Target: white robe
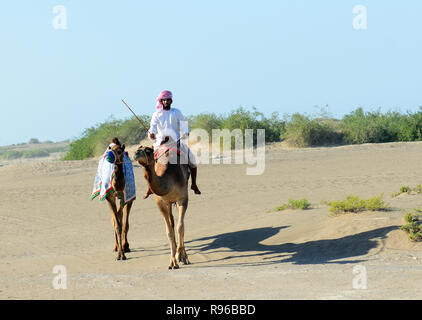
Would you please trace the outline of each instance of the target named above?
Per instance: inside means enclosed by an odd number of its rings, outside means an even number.
[[[186,138],[189,133],[189,129],[188,122],[184,120],[183,115],[179,109],[174,108],[170,108],[170,110],[165,110],[163,109],[155,111],[151,119],[149,132],[154,133],[156,137],[153,143],[154,150],[157,150],[162,142],[166,136],[172,137],[173,141],[177,141],[181,135],[186,135]],[[188,156],[188,164],[193,168],[197,168],[196,158],[186,144]]]
[[[179,139],[181,135],[189,133],[189,128],[187,122],[185,121],[181,111],[175,108],[170,108],[170,110],[163,110],[165,109],[155,111],[151,118],[150,127],[150,133],[154,133],[156,137],[154,141],[154,150],[156,150],[164,139],[165,136],[171,136],[175,141]]]

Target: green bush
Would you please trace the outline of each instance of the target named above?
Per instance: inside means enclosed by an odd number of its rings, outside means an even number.
[[[186,117],[187,122],[188,121],[190,129],[194,129],[199,128],[206,130],[210,137],[212,134],[212,129],[222,128],[221,127],[223,120],[222,116],[217,116],[217,115],[213,113],[205,114],[207,113],[203,113],[196,116],[192,116]]]
[[[307,147],[321,145],[327,145],[338,144],[342,142],[342,134],[339,129],[339,126],[334,119],[313,119],[305,115],[296,113],[291,116],[291,119],[285,125],[285,130],[284,137],[290,145],[298,147]]]
[[[311,204],[307,199],[303,198],[302,199],[296,200],[292,199],[288,199],[288,203],[274,208],[277,211],[281,211],[287,209],[296,209],[305,210],[310,208],[311,206]]]
[[[184,119],[188,121],[190,129],[201,128],[207,131],[211,138],[213,129],[240,129],[243,136],[246,129],[254,129],[253,142],[255,146],[257,141],[256,129],[265,129],[265,137],[266,142],[277,141],[281,141],[281,137],[284,132],[284,121],[279,118],[278,113],[274,113],[268,118],[254,108],[250,111],[241,107],[225,115],[217,115],[213,113],[204,113],[194,116],[188,116]],[[78,160],[100,155],[108,145],[111,138],[118,137],[121,142],[128,145],[132,144],[136,144],[146,137],[146,132],[135,118],[132,118],[124,121],[111,119],[85,130],[80,138],[74,141],[70,145],[70,150],[63,160]],[[141,116],[144,123],[149,124],[150,120],[149,116]],[[234,137],[232,137],[232,148],[234,145]]]
[[[257,129],[265,129],[265,141],[268,142],[280,141],[285,129],[285,123],[279,117],[278,113],[272,113],[271,118],[266,118],[262,113],[257,111],[256,108],[252,108],[252,112],[242,107],[239,108],[231,112],[227,115],[221,118],[220,127],[217,129],[228,129],[231,131],[235,129],[240,129],[244,137],[246,129],[252,129],[254,134],[253,137],[253,144],[257,145]],[[232,147],[234,147],[234,137],[232,137]]]
[[[422,193],[422,185],[420,184],[413,188],[412,188],[408,186],[404,185],[400,187],[399,191],[392,194],[392,197],[395,197],[404,193],[410,194],[412,191],[418,193]]]
[[[147,136],[146,131],[140,124],[137,119],[133,118],[125,120],[116,120],[112,118],[110,120],[87,129],[83,132],[82,137],[74,141],[70,145],[70,150],[63,158],[63,160],[80,160],[91,157],[101,155],[109,144],[111,139],[114,137],[118,137],[122,144],[130,145],[131,144],[137,144]],[[147,125],[150,121],[150,118],[146,116],[141,116],[141,118]]]
[[[40,141],[36,138],[31,138],[28,143],[29,144],[40,144]]]
[[[347,199],[340,201],[334,201],[328,202],[330,208],[329,210],[335,214],[342,213],[346,213],[350,212],[355,213],[367,210],[370,211],[381,211],[389,209],[389,204],[383,201],[382,198],[383,194],[379,195],[381,196],[371,198],[366,200],[361,199],[357,196],[350,195],[345,198]]]
[[[91,141],[90,141],[89,137],[85,136],[75,141],[70,144],[70,151],[61,159],[66,160],[79,160],[87,158],[92,157],[96,154],[94,154],[95,144]]]
[[[383,194],[382,194],[377,197],[375,197],[365,200],[365,209],[369,211],[381,211],[386,210],[389,208],[389,204],[385,202],[382,200]]]
[[[400,192],[403,193],[409,193],[411,192],[411,188],[408,186],[401,186],[400,188]]]
[[[416,141],[421,140],[422,136],[421,132],[422,128],[422,114],[418,113],[414,114],[408,113],[406,115],[402,115],[397,112],[390,112],[386,114],[387,128],[390,137],[390,141]]]
[[[0,159],[10,160],[14,159],[25,158],[46,157],[50,156],[51,153],[58,152],[62,152],[66,151],[70,148],[66,146],[51,146],[53,147],[48,147],[40,149],[18,150],[1,150],[0,153]]]
[[[265,142],[275,142],[284,140],[293,146],[302,147],[347,144],[376,143],[398,141],[415,141],[422,140],[422,106],[419,112],[402,114],[390,111],[384,114],[379,111],[371,112],[365,112],[361,107],[346,115],[341,119],[334,119],[326,112],[312,116],[295,113],[290,116],[285,114],[281,120],[277,112],[272,113],[270,117],[266,117],[254,107],[250,110],[241,107],[220,116],[214,113],[204,113],[185,117],[191,129],[201,128],[207,131],[211,138],[213,129],[227,129],[231,131],[238,128],[244,137],[246,129],[254,129],[253,141],[256,146],[257,138],[256,129],[265,129]],[[72,142],[70,150],[64,159],[82,159],[99,155],[103,152],[112,137],[117,136],[124,144],[136,144],[146,137],[146,132],[134,117],[127,120],[119,120],[111,119],[85,130],[79,139]],[[150,121],[150,116],[141,116],[147,125]],[[232,137],[231,146],[235,146],[235,138]]]
[[[362,108],[358,108],[347,115],[341,120],[342,130],[344,134],[344,138],[343,143],[348,144],[375,143],[399,141],[417,141],[422,139],[422,108],[419,112],[412,114],[413,113],[402,114],[390,111],[384,114],[379,111],[373,112],[364,112]]]
[[[37,150],[27,150],[22,152],[22,158],[28,158],[43,157],[47,157],[51,154],[50,153],[47,149],[41,149]]]
[[[286,130],[286,123],[285,121],[280,119],[279,114],[280,113],[274,112],[273,111],[270,118],[262,117],[259,124],[259,128],[261,129],[265,129],[265,138],[267,142],[276,142],[281,141]]]
[[[422,140],[422,106],[419,112],[402,114],[390,111],[384,114],[379,111],[369,112],[365,112],[361,107],[344,116],[341,120],[326,117],[320,118],[314,118],[297,113],[292,115],[291,119],[285,125],[286,130],[285,135],[286,140],[292,145],[300,147],[307,147],[317,145],[346,144],[380,143],[398,141],[418,141]]]
[[[11,160],[21,158],[23,153],[22,151],[13,150],[9,150],[4,152],[0,155],[0,159]]]
[[[419,210],[414,210],[410,212],[405,213],[404,220],[408,223],[402,226],[401,225],[401,230],[403,230],[407,232],[409,236],[409,239],[413,241],[421,241],[422,239],[422,217]]]
[[[185,117],[189,124],[191,129],[201,128],[207,131],[211,139],[213,129],[227,129],[231,131],[235,129],[240,129],[244,137],[245,133],[245,129],[250,129],[254,130],[254,134],[253,141],[255,146],[257,141],[256,130],[259,129],[265,129],[265,141],[270,142],[281,141],[285,128],[285,122],[279,118],[279,114],[277,112],[273,112],[269,118],[265,116],[254,108],[250,111],[242,107],[240,107],[224,115],[217,115],[213,113],[202,113],[198,115]],[[232,146],[234,146],[234,141],[232,141]]]
[[[328,203],[330,206],[330,211],[335,213],[350,212],[359,212],[364,210],[365,208],[365,201],[360,199],[358,196],[356,196],[348,195],[345,200],[341,201],[332,201]]]
[[[368,143],[385,142],[389,141],[389,135],[388,135],[386,123],[382,121],[382,115],[378,112],[364,112],[362,108],[359,108],[342,118],[342,130],[344,134],[343,142],[347,144],[357,144]]]

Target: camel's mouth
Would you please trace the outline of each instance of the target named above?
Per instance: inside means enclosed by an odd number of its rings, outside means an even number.
[[[145,156],[144,151],[143,149],[139,148],[138,149],[135,153],[133,157],[133,160],[137,161],[140,160],[141,157]]]
[[[141,147],[138,148],[133,157],[133,160],[137,161],[141,164],[147,164],[150,162],[150,158],[153,159],[153,150],[150,148],[141,146]]]
[[[119,165],[124,163],[124,157],[125,145],[121,146],[115,145],[110,150],[110,152],[112,152],[114,156],[114,162],[112,162],[116,165]]]

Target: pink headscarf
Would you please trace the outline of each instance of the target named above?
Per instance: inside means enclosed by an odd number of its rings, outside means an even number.
[[[162,103],[161,102],[162,99],[172,99],[172,92],[167,90],[165,90],[160,93],[157,98],[157,103],[156,108],[158,111],[162,111],[163,107]]]

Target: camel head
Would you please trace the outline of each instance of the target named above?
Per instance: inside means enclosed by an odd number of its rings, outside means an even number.
[[[146,167],[151,165],[154,164],[154,151],[152,147],[150,147],[140,146],[135,153],[133,159],[143,166]]]
[[[112,152],[114,155],[114,163],[115,165],[122,164],[124,163],[124,159],[125,145],[121,146],[119,145],[115,145],[111,147],[110,152]]]

